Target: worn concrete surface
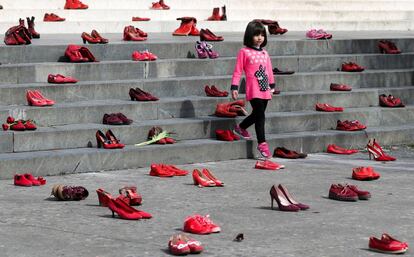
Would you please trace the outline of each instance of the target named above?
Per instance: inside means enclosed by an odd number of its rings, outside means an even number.
[[[272,159],[287,166],[284,170],[275,171],[253,170],[255,160],[243,160],[205,163],[179,166],[191,170],[195,168],[208,168],[227,184],[222,188],[199,188],[192,185],[192,177],[161,178],[148,176],[149,168],[48,177],[46,186],[25,188],[13,186],[13,180],[0,180],[0,256],[77,256],[118,256],[169,256],[166,248],[169,237],[175,233],[180,233],[185,217],[194,213],[207,214],[222,228],[222,233],[195,237],[206,246],[201,256],[367,256],[385,256],[367,250],[368,237],[386,232],[412,245],[414,241],[414,214],[412,178],[414,169],[414,148],[402,146],[389,152],[399,158],[396,162],[384,163],[369,161],[366,152],[350,156],[341,156],[325,154],[312,154],[305,160]],[[143,197],[142,210],[152,213],[154,218],[150,220],[129,221],[111,217],[110,209],[99,206],[95,189],[102,188],[115,194],[121,186],[135,184]],[[287,213],[270,209],[269,189],[274,184],[283,183],[296,199],[311,206],[311,210],[295,213]],[[351,183],[371,192],[372,197],[369,201],[347,202],[332,201],[327,198],[329,186],[333,183]],[[61,202],[48,198],[53,184],[84,185],[91,194],[86,200],[78,202]],[[352,167],[372,165],[382,176],[379,180],[365,182],[350,180]],[[239,233],[244,233],[245,240],[239,243],[231,241]],[[413,256],[410,250],[404,256]]]

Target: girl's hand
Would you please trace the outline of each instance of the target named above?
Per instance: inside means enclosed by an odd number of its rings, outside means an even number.
[[[231,95],[232,93],[232,98],[233,100],[237,100],[238,96],[239,95],[237,90],[232,90]]]

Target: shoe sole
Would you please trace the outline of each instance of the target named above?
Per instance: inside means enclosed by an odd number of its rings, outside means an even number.
[[[371,197],[371,195],[366,195],[368,196],[358,196],[358,199],[361,200],[369,200]]]
[[[397,254],[401,253],[405,253],[407,250],[408,249],[404,249],[393,251],[386,251],[374,248],[369,247],[370,250],[373,251],[383,253]]]
[[[358,197],[344,197],[338,196],[334,194],[329,193],[331,194],[329,194],[329,199],[331,199],[341,201],[345,201],[356,202],[358,199]]]

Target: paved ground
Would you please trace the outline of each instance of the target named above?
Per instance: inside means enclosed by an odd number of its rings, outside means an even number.
[[[227,184],[224,188],[199,188],[192,185],[192,176],[161,179],[148,176],[148,168],[141,169],[47,177],[47,186],[25,188],[12,186],[12,180],[0,180],[0,256],[74,256],[78,257],[89,256],[168,256],[166,248],[169,237],[173,234],[180,232],[186,216],[196,213],[211,215],[212,220],[223,227],[221,233],[194,237],[205,243],[205,251],[201,256],[348,256],[384,256],[367,250],[368,238],[372,235],[380,236],[385,231],[407,242],[414,248],[414,189],[412,185],[414,168],[414,149],[409,147],[401,147],[390,152],[399,159],[391,164],[369,161],[366,152],[350,156],[340,156],[324,154],[311,154],[306,160],[275,160],[286,165],[286,169],[278,171],[253,170],[255,160],[241,160],[179,166],[189,169],[205,167],[210,169]],[[143,205],[141,209],[152,213],[154,218],[150,220],[129,221],[111,217],[110,209],[99,207],[95,190],[100,187],[115,194],[119,187],[135,183],[143,196]],[[270,209],[269,189],[274,184],[283,183],[298,200],[311,206],[310,210],[297,213],[288,213]],[[326,198],[330,183],[353,183],[371,192],[372,200],[352,203],[335,201]],[[49,198],[52,185],[58,183],[86,186],[91,194],[86,200],[78,202],[61,202]],[[372,165],[383,176],[377,181],[363,182],[350,180],[352,167]],[[231,241],[239,233],[244,233],[245,240],[239,243]],[[405,255],[412,256],[412,251]]]

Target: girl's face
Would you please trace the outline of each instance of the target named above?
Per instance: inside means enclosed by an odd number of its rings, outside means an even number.
[[[253,36],[253,43],[255,47],[259,48],[264,41],[264,36],[261,34]]]

